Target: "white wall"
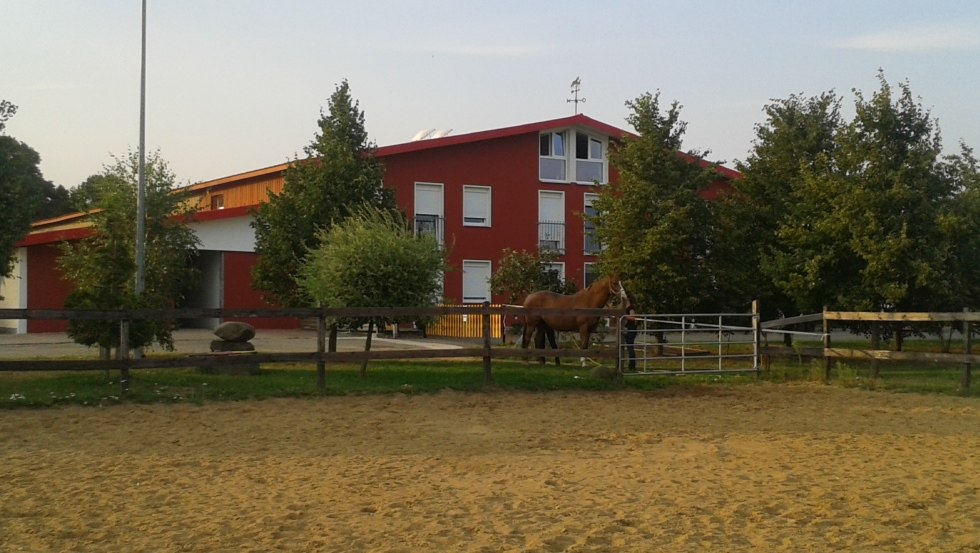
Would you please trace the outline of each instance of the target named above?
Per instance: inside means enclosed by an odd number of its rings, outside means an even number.
[[[7,279],[0,279],[0,295],[4,297],[0,302],[0,308],[21,309],[26,308],[27,290],[27,248],[18,248],[14,255],[14,263],[11,277]],[[27,320],[0,319],[0,332],[27,333]]]
[[[250,225],[253,217],[247,216],[192,223],[188,225],[197,235],[201,242],[200,250],[248,252],[253,252],[255,248],[255,240],[254,231]]]

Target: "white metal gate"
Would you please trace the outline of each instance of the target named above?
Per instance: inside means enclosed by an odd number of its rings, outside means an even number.
[[[635,315],[636,330],[628,330],[626,316],[619,318],[619,367],[624,376],[647,375],[723,374],[759,371],[760,336],[761,332],[758,312],[750,313],[666,314]]]

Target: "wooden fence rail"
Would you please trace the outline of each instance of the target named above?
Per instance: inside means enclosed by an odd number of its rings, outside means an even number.
[[[544,315],[617,317],[623,312],[617,309],[527,309],[517,306],[491,306],[486,303],[481,306],[451,306],[420,308],[392,308],[370,307],[346,308],[297,308],[254,310],[206,308],[155,310],[68,310],[0,309],[0,319],[89,320],[119,321],[123,330],[129,322],[143,320],[169,320],[207,318],[277,318],[318,319],[316,351],[293,353],[256,353],[247,355],[247,363],[278,363],[315,362],[317,366],[317,386],[321,391],[325,389],[326,362],[350,362],[381,359],[457,358],[466,357],[482,358],[485,381],[493,380],[491,360],[495,358],[533,358],[549,356],[580,357],[583,352],[577,349],[492,349],[491,342],[493,335],[491,318],[507,315]],[[328,352],[326,347],[327,321],[345,318],[367,318],[406,319],[460,314],[479,319],[483,342],[482,347],[455,349],[393,350],[345,352]],[[125,394],[128,386],[128,370],[133,369],[177,367],[208,367],[243,363],[243,356],[228,355],[130,358],[127,351],[122,358],[111,360],[0,360],[0,371],[74,371],[118,369],[122,372],[121,385]],[[588,356],[594,358],[617,358],[618,350],[589,350]]]
[[[980,312],[973,312],[965,309],[961,312],[845,312],[823,310],[824,346],[823,350],[825,379],[829,381],[832,359],[872,360],[872,377],[877,377],[878,372],[877,360],[897,361],[961,363],[965,366],[961,385],[964,389],[970,388],[972,379],[972,363],[980,361],[980,355],[972,354],[972,323],[980,321]],[[877,323],[894,323],[894,322],[923,324],[930,323],[959,323],[963,338],[963,354],[949,353],[893,351],[878,349],[880,334],[875,327]],[[872,323],[872,349],[833,348],[831,343],[830,328],[830,321]]]

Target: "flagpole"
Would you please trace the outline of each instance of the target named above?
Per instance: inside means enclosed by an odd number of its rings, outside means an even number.
[[[145,197],[146,178],[145,171],[145,98],[146,76],[146,0],[142,0],[142,27],[140,93],[139,149],[139,166],[137,199],[136,242],[135,260],[136,264],[135,293],[138,297],[143,293],[145,286]]]

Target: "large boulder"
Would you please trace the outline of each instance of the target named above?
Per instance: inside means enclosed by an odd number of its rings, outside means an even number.
[[[223,340],[231,342],[247,342],[255,337],[255,329],[251,324],[240,322],[223,322],[214,329],[214,334]]]

